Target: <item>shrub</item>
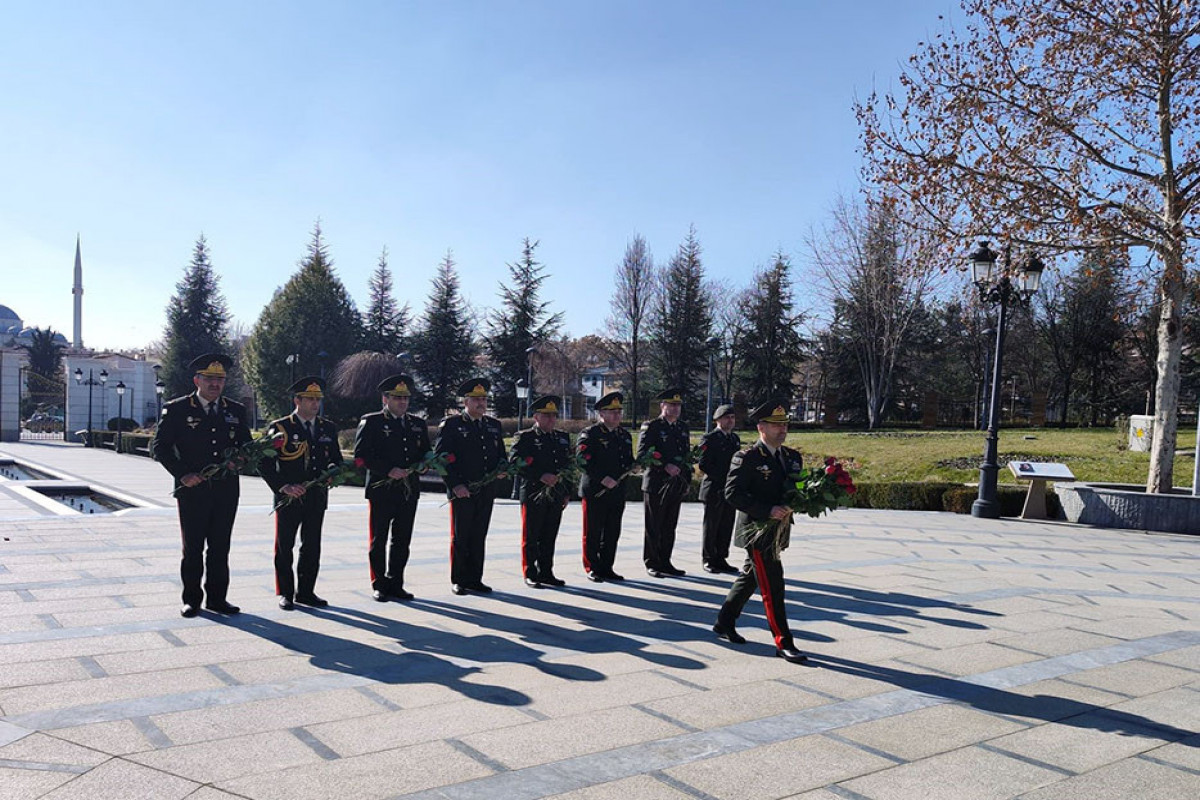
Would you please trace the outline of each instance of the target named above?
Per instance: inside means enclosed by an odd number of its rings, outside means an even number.
[[[1019,517],[1022,513],[1027,492],[1027,487],[998,486],[997,495],[1001,508],[1001,517]],[[963,514],[970,513],[971,508],[978,495],[978,487],[959,487],[947,491],[943,498],[944,509],[948,512]],[[1053,491],[1048,491],[1046,497],[1047,518],[1054,519],[1062,518],[1063,514],[1060,500]]]
[[[139,429],[138,423],[133,419],[125,417],[114,417],[107,420],[106,429],[109,431],[117,431],[119,426],[123,432],[129,432]]]
[[[858,491],[854,496],[853,506],[860,508],[937,511],[944,511],[943,496],[948,490],[956,489],[958,484],[939,482],[866,482],[857,484]]]

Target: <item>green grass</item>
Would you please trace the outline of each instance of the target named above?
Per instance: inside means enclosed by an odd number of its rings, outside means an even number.
[[[800,450],[810,465],[829,455],[845,461],[857,481],[932,481],[977,482],[986,434],[974,431],[820,431],[790,432],[787,444]],[[1130,452],[1121,448],[1122,441],[1114,429],[1016,429],[1001,429],[999,444],[1001,483],[1018,483],[1004,464],[1013,459],[1065,463],[1080,481],[1144,484],[1147,476],[1150,454]],[[1196,428],[1181,428],[1178,436],[1173,482],[1178,486],[1190,486],[1194,460]],[[743,442],[753,441],[754,432],[741,432]]]

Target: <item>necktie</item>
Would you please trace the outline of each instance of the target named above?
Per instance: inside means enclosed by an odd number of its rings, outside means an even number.
[[[311,421],[305,421],[304,424],[305,429],[306,437],[311,444],[314,441],[313,436],[313,430]]]
[[[215,420],[217,417],[217,403],[214,401],[208,405],[207,415],[211,420]]]

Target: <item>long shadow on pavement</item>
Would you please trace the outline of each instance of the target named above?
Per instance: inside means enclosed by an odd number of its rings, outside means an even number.
[[[1057,696],[1043,694],[1028,696],[968,682],[960,679],[917,673],[830,656],[821,654],[810,657],[810,665],[823,667],[830,670],[886,682],[899,687],[950,700],[987,712],[1026,717],[1075,727],[1122,734],[1156,738],[1164,741],[1173,742],[1194,736],[1195,732],[1159,723],[1145,717]],[[1199,736],[1190,746],[1200,746]]]

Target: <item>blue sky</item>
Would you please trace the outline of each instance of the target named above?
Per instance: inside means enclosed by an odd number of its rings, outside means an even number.
[[[853,98],[894,84],[901,63],[954,6],[949,0],[828,2],[580,1],[536,2],[5,2],[0,68],[0,299],[30,323],[71,333],[71,276],[76,232],[82,236],[85,273],[84,342],[91,347],[140,347],[161,336],[165,305],[200,233],[206,234],[231,312],[247,328],[304,254],[313,224],[319,217],[339,275],[362,309],[380,250],[388,247],[398,300],[422,309],[434,268],[449,248],[460,268],[465,293],[476,307],[491,306],[525,235],[542,241],[537,254],[551,273],[543,289],[573,336],[597,331],[608,311],[612,271],[635,232],[645,236],[658,262],[665,262],[694,223],[709,276],[739,287],[780,248],[802,266],[804,234],[823,221],[836,194],[856,191],[859,164]]]

